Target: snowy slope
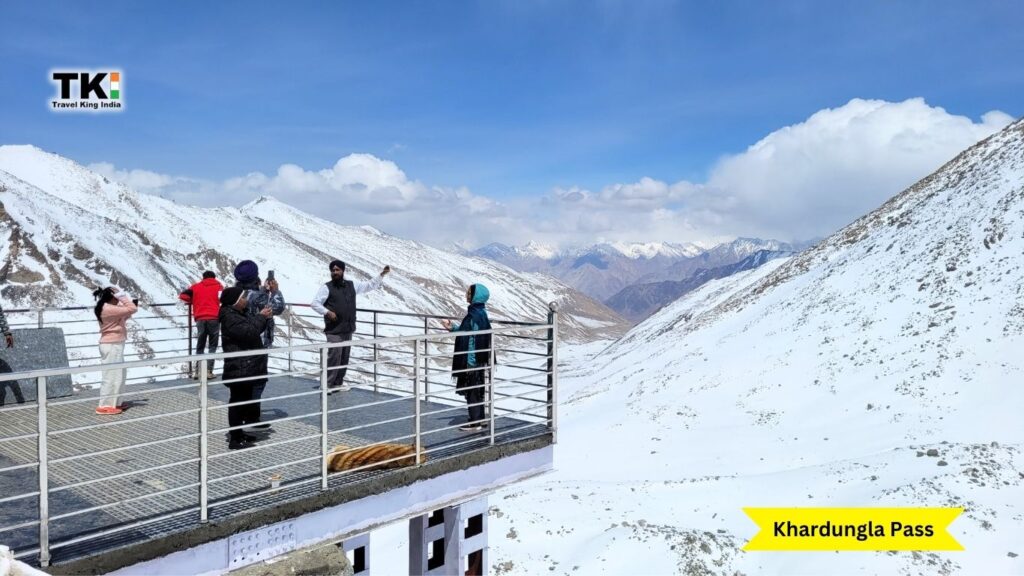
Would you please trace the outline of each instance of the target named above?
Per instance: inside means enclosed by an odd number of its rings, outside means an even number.
[[[263,273],[274,269],[287,301],[308,303],[319,286],[329,278],[327,263],[335,257],[347,261],[349,278],[364,279],[390,264],[393,270],[383,289],[360,297],[359,306],[392,310],[454,314],[464,309],[464,286],[479,281],[491,287],[491,317],[544,320],[550,300],[559,302],[563,311],[563,335],[570,341],[621,335],[626,324],[606,307],[547,277],[519,273],[494,262],[461,256],[384,234],[369,227],[340,226],[305,214],[271,198],[259,198],[243,208],[197,208],[138,193],[94,173],[72,161],[29,146],[1,146],[0,151],[0,273],[4,308],[91,305],[93,287],[113,281],[147,302],[174,302],[180,290],[195,281],[204,268],[229,281],[235,263],[246,258],[255,260]],[[152,343],[136,321],[129,353],[150,357],[171,346]],[[183,326],[181,319],[168,319],[162,325],[157,317],[147,328]],[[184,307],[146,311],[151,315],[182,314]],[[83,356],[95,354],[83,338]]]
[[[503,574],[732,573],[869,574],[1021,574],[1024,551],[1024,427],[1021,423],[1024,329],[1024,267],[1024,122],[1019,122],[968,150],[930,176],[804,254],[709,284],[658,312],[618,342],[564,376],[556,473],[491,498],[492,561]],[[967,508],[951,529],[967,551],[955,553],[745,553],[738,550],[757,530],[739,509],[745,506],[950,506]]]

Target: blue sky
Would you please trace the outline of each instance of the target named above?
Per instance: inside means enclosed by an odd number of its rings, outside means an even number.
[[[0,102],[0,142],[33,144],[86,164],[108,162],[122,169],[138,169],[217,182],[256,171],[272,175],[285,162],[318,171],[355,152],[394,162],[411,179],[448,190],[460,187],[501,204],[573,187],[594,190],[647,177],[666,182],[706,182],[722,156],[739,153],[768,134],[859,97],[898,103],[912,97],[975,121],[992,109],[1020,116],[1024,71],[1017,60],[1024,51],[1024,4],[1017,2],[607,2],[517,1],[499,2],[194,2],[115,4],[28,2],[4,3],[0,40],[8,81]],[[47,73],[53,67],[109,67],[124,70],[125,113],[100,115],[53,114],[45,107],[54,90]]]

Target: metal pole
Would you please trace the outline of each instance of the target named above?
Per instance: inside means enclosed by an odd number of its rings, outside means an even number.
[[[294,346],[292,337],[293,331],[293,315],[290,305],[288,308],[288,315],[286,319],[286,324],[288,347]],[[290,349],[287,354],[288,373],[293,371],[293,354]]]
[[[494,383],[493,376],[495,355],[494,350],[494,336],[492,333],[492,349],[489,353],[491,357],[491,361],[489,364],[487,374],[487,391],[488,399],[487,403],[489,414],[489,425],[490,445],[494,446],[495,440],[495,420],[494,397]]]
[[[321,422],[321,490],[327,490],[328,488],[328,383],[328,356],[326,348],[320,348],[320,380]]]
[[[38,328],[43,328],[44,326],[44,314],[45,310],[40,308],[37,312],[37,316]]]
[[[373,372],[374,390],[375,394],[378,393],[378,368],[379,350],[377,342],[373,343]],[[373,313],[373,337],[376,341],[378,337],[378,314],[375,310]]]
[[[199,445],[200,458],[199,463],[200,501],[200,523],[207,523],[209,518],[208,509],[208,471],[209,467],[208,424],[208,360],[204,359],[200,361],[199,371],[200,383],[199,398],[200,402],[199,423],[200,430]]]
[[[429,361],[428,342],[427,338],[424,338],[423,345],[423,366],[424,394],[425,396],[429,395]],[[424,336],[428,335],[428,318],[424,317]]]
[[[192,315],[193,306],[190,301],[188,304],[188,322],[187,326],[188,336],[188,355],[191,356],[193,348],[193,313]],[[189,378],[193,378],[193,364],[190,359],[188,363],[188,374]]]
[[[420,364],[419,363],[420,350],[415,340],[413,340],[414,361],[413,366],[414,370],[413,379],[414,411],[415,415],[414,422],[414,427],[416,463],[419,466],[422,462],[421,424],[420,388],[419,381]]]
[[[557,394],[557,330],[558,315],[556,303],[552,302],[549,306],[548,322],[551,326],[548,331],[548,373],[547,408],[549,424],[552,434],[552,442],[557,444],[557,412],[556,408]]]
[[[39,493],[38,499],[39,509],[39,545],[40,549],[39,560],[42,568],[50,565],[49,541],[48,473],[47,416],[47,400],[46,377],[37,378],[37,407],[38,417],[37,421],[38,443],[38,471]]]

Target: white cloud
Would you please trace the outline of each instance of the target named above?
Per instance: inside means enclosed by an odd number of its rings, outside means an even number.
[[[774,131],[742,153],[724,157],[712,167],[707,183],[665,182],[647,176],[633,183],[610,184],[595,192],[579,187],[557,188],[542,196],[498,200],[473,194],[469,189],[432,186],[410,178],[394,162],[366,154],[349,154],[326,169],[309,170],[294,164],[281,165],[274,174],[252,173],[219,182],[163,175],[145,170],[120,170],[107,163],[91,165],[91,169],[140,190],[199,205],[241,205],[260,195],[272,195],[299,208],[343,224],[367,224],[396,235],[440,245],[457,241],[475,245],[493,241],[520,243],[532,238],[546,243],[579,244],[608,240],[653,241],[720,240],[739,235],[799,239],[826,235],[867,212],[937,168],[965,148],[1006,126],[1014,119],[998,110],[985,113],[979,122],[930,106],[920,98],[897,103],[855,99],[840,107],[817,112],[803,122]]]
[[[853,100],[841,107],[819,111],[804,122],[775,131],[740,154],[724,158],[713,168],[701,201],[728,198],[724,211],[717,209],[731,224],[752,234],[803,237],[828,234],[876,207],[889,198],[938,168],[961,151],[1009,124],[1013,119],[1005,113],[994,111],[986,113],[978,124],[965,116],[951,115],[941,108],[928,106],[922,98],[896,103],[874,100]]]

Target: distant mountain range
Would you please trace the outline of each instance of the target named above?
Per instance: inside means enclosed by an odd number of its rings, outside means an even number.
[[[713,268],[701,268],[684,280],[666,280],[647,283],[636,283],[625,288],[606,300],[605,304],[627,319],[636,322],[642,321],[663,307],[712,280],[724,278],[740,272],[752,270],[773,259],[791,256],[796,252],[771,250],[759,250],[735,263]]]
[[[714,245],[698,243],[604,243],[562,250],[534,242],[519,246],[492,243],[472,251],[461,250],[461,253],[495,261],[519,271],[544,273],[554,277],[588,295],[606,303],[629,287],[667,281],[685,282],[698,272],[734,265],[760,251],[776,253],[796,253],[814,243],[810,242],[791,243],[753,238],[739,238],[730,242]],[[630,295],[641,295],[641,291],[629,292],[615,301],[620,304],[610,306],[620,313],[650,308],[651,304],[629,302]],[[667,302],[659,299],[656,309]],[[633,315],[635,320],[645,318]]]

